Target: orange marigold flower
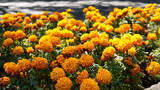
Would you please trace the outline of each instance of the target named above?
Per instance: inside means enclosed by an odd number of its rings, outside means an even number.
[[[30,30],[31,29],[31,25],[30,24],[26,24],[23,28],[25,30]]]
[[[67,59],[63,57],[65,56],[61,55],[59,55],[55,58],[58,60],[58,64],[59,62],[62,66],[62,63],[65,63],[63,62]]]
[[[5,38],[12,38],[12,32],[10,31],[5,31],[3,35]]]
[[[37,36],[35,35],[30,35],[28,38],[29,42],[36,42],[37,40]]]
[[[113,31],[113,26],[109,25],[106,25],[105,31],[109,33]]]
[[[132,58],[130,57],[125,57],[124,62],[126,64],[130,66],[132,65]]]
[[[83,32],[87,32],[87,28],[84,26],[79,29],[79,30]]]
[[[140,71],[140,66],[138,64],[134,64],[133,69],[130,70],[131,75],[133,76],[137,75]]]
[[[28,17],[24,17],[26,18],[24,20],[29,24],[31,21],[32,20]]]
[[[65,71],[61,68],[57,67],[55,68],[54,68],[50,74],[50,77],[52,80],[54,82],[60,79],[61,78],[66,76]]]
[[[47,16],[49,14],[47,13],[49,12],[45,11],[44,10],[43,15]]]
[[[17,66],[19,70],[19,72],[25,72],[29,71],[32,67],[31,62],[30,61],[26,59],[21,59],[23,60],[18,60]]]
[[[89,55],[85,54],[81,56],[80,59],[80,65],[83,67],[87,68],[93,65],[94,61],[93,57]]]
[[[134,45],[135,44],[142,42],[142,38],[143,39],[140,34],[134,34],[131,39],[131,41]]]
[[[132,26],[133,30],[138,32],[138,31],[142,30],[142,27],[138,24],[133,24]]]
[[[147,39],[150,40],[156,40],[157,38],[157,37],[155,33],[150,33],[147,35]]]
[[[55,85],[56,90],[70,90],[72,86],[72,81],[67,77],[64,77],[60,78],[58,81],[57,79],[57,83]]]
[[[17,73],[17,67],[16,63],[12,62],[8,62],[4,64],[3,67],[4,71],[9,74],[12,74]]]
[[[59,66],[58,60],[53,60],[50,64],[51,70],[54,69],[54,68]]]
[[[125,34],[120,38],[123,40],[127,39],[130,40],[131,40],[132,36],[131,34],[127,33]]]
[[[86,13],[88,10],[88,8],[84,8],[83,11],[83,13]]]
[[[4,40],[3,45],[6,46],[10,46],[13,42],[14,41],[10,38],[6,38],[8,39]]]
[[[27,53],[33,53],[34,51],[34,49],[32,47],[28,47],[26,50]]]
[[[62,66],[64,70],[68,73],[75,73],[77,69],[79,66],[79,60],[75,58],[70,57],[70,58],[64,61],[64,63],[62,63]]]
[[[125,33],[125,32],[130,30],[131,27],[130,24],[124,24],[120,26],[120,28],[119,26],[120,30],[119,32],[121,33]]]
[[[99,44],[100,44],[100,39],[96,37],[97,38],[92,38],[91,41],[94,45],[95,46]]]
[[[61,41],[60,38],[53,36],[51,36],[49,40],[49,42],[51,42],[53,46],[53,47],[61,43],[59,42]]]
[[[41,47],[38,43],[36,46],[35,44],[35,49],[41,49]]]
[[[160,64],[157,62],[154,61],[150,62],[149,66],[146,67],[146,71],[152,76],[154,77],[155,75],[159,74],[160,70]]]
[[[81,84],[80,86],[80,90],[99,90],[100,89],[97,82],[94,80],[90,78],[88,79],[84,79]]]
[[[45,52],[52,52],[53,51],[53,47],[52,43],[48,42],[50,41],[45,41],[47,42],[44,42],[41,44],[40,45],[41,48],[40,49]]]
[[[68,10],[65,12],[69,13],[73,10],[69,9],[66,9]]]
[[[32,31],[33,29],[38,30],[38,27],[36,23],[33,23],[31,26]]]
[[[69,47],[64,48],[62,52],[62,55],[69,57],[74,55],[76,52],[76,51],[75,47],[71,46],[67,46]]]
[[[90,39],[98,37],[96,38],[99,38],[99,35],[97,31],[91,31],[89,34]]]
[[[84,50],[89,51],[87,52],[91,52],[93,50],[94,46],[95,45],[91,42],[86,42],[82,45],[84,46]]]
[[[51,14],[53,15],[49,15],[48,19],[50,23],[52,23],[56,21],[58,21],[58,17],[59,16],[55,15]]]
[[[67,38],[73,38],[74,35],[73,32],[66,29],[62,30],[61,33],[62,37]]]
[[[83,34],[80,38],[82,42],[84,42],[88,40],[89,40],[89,34],[85,33],[86,34]]]
[[[1,78],[0,79],[0,85],[9,85],[10,83],[10,78],[5,76]]]
[[[41,69],[46,69],[48,67],[48,63],[49,64],[47,59],[40,57],[36,57],[38,58],[34,58],[32,62],[32,65],[36,70]]]
[[[105,33],[101,33],[100,38],[104,38],[108,40],[109,39],[109,35]]]
[[[129,52],[132,56],[133,57],[134,57],[136,53],[136,49],[134,47],[130,47],[132,48],[128,49],[128,54]]]
[[[108,46],[110,47],[107,47],[103,50],[101,60],[104,61],[105,61],[111,58],[112,57],[114,57],[114,55],[116,52],[114,47]]]
[[[16,46],[13,50],[13,54],[19,55],[24,53],[24,51],[22,47],[20,46]]]
[[[81,72],[78,71],[77,74],[79,75],[77,76],[76,81],[78,84],[81,84],[84,79],[88,79],[89,75],[88,71],[86,70],[84,70]]]
[[[120,52],[124,52],[131,48],[133,45],[131,41],[127,39],[126,40],[122,40],[115,46]]]
[[[16,33],[18,40],[22,40],[26,35],[22,30],[17,30]]]
[[[43,21],[42,20],[38,20],[36,23],[38,27],[42,27],[43,25]]]
[[[103,36],[100,40],[100,45],[104,46],[108,46],[109,41],[108,43],[108,39],[104,38]]]
[[[84,48],[82,44],[80,44],[76,46],[76,50],[79,51],[84,49],[82,48]]]
[[[111,81],[112,77],[110,72],[106,69],[98,69],[98,72],[96,74],[96,78],[95,79],[98,83],[105,84],[109,84]]]

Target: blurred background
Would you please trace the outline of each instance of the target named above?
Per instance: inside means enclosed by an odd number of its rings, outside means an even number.
[[[10,13],[23,12],[27,14],[27,15],[36,14],[42,14],[44,10],[45,11],[48,11],[50,14],[56,11],[59,12],[61,12],[66,10],[70,8],[72,9],[72,14],[77,18],[82,20],[84,18],[83,15],[83,11],[82,13],[83,8],[85,8],[91,5],[94,6],[99,9],[102,15],[107,16],[109,12],[113,10],[114,7],[123,8],[130,6],[135,7],[143,7],[148,4],[151,3],[157,3],[159,8],[160,4],[160,0],[0,0],[0,15],[2,15],[6,13]]]

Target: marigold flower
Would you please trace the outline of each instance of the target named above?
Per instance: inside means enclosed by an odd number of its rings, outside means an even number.
[[[119,32],[121,33],[125,33],[125,32],[130,30],[131,27],[130,24],[124,24],[120,26],[120,28],[119,26],[120,30]]]
[[[33,53],[34,51],[34,49],[32,47],[28,47],[26,50],[27,53]]]
[[[98,69],[98,72],[96,74],[96,78],[95,79],[98,83],[105,84],[109,84],[111,81],[112,77],[110,72],[106,69]]]
[[[130,47],[132,48],[128,49],[128,54],[129,52],[132,56],[133,57],[134,57],[136,53],[136,49],[134,47]]]
[[[155,75],[159,74],[160,70],[160,64],[157,62],[154,61],[150,62],[149,66],[146,67],[146,71],[152,76],[154,77]]]
[[[29,42],[36,42],[37,40],[37,36],[35,35],[30,35],[28,38]]]
[[[31,26],[32,31],[33,29],[38,30],[38,27],[36,23],[33,23]]]
[[[142,30],[142,27],[138,24],[133,24],[132,26],[133,30],[138,32],[138,31]]]
[[[59,42],[61,41],[60,38],[54,36],[50,36],[49,42],[51,42],[53,46],[53,47],[61,43]]]
[[[24,51],[22,47],[20,46],[16,46],[13,50],[13,54],[19,55],[24,53]]]
[[[73,38],[74,35],[73,32],[66,29],[62,30],[61,33],[62,37],[67,38]]]
[[[41,48],[40,49],[45,52],[52,52],[53,51],[53,47],[52,43],[48,42],[50,41],[45,41],[47,42],[44,42],[41,44],[40,45]]]
[[[66,76],[65,71],[61,68],[57,67],[55,68],[54,68],[50,74],[50,77],[52,80],[54,82],[60,79],[61,78]]]
[[[157,37],[155,33],[150,33],[147,35],[147,39],[150,40],[156,40]]]
[[[125,57],[124,62],[126,64],[130,66],[132,65],[132,58],[130,57]]]
[[[99,38],[99,35],[97,31],[91,31],[89,34],[90,39],[98,37],[96,38]]]
[[[81,72],[78,71],[77,74],[79,75],[77,76],[76,81],[78,84],[81,84],[84,79],[88,79],[89,75],[88,71],[86,70],[84,70]]]
[[[108,46],[110,47],[107,47],[103,50],[101,60],[104,61],[108,60],[109,59],[114,56],[114,55],[116,52],[114,47]]]
[[[19,72],[25,72],[29,71],[32,67],[31,62],[30,61],[26,59],[21,59],[23,60],[18,60],[17,66],[19,70]]]
[[[83,13],[86,13],[88,10],[88,8],[84,8],[83,11]]]
[[[105,31],[109,33],[113,31],[113,26],[109,25],[106,25]]]
[[[61,65],[63,64],[61,63],[65,63],[63,62],[67,59],[66,58],[65,59],[63,55],[58,55],[56,58]]]
[[[67,77],[64,77],[60,78],[58,81],[57,79],[57,83],[55,85],[56,90],[70,90],[72,86],[72,81]]]
[[[30,24],[26,24],[23,28],[25,30],[30,30],[31,29],[31,25]]]
[[[83,34],[80,38],[82,42],[84,42],[88,40],[89,40],[89,34],[85,33],[86,34]]]
[[[3,35],[5,38],[12,38],[12,32],[10,31],[5,31]]]
[[[100,39],[96,37],[97,38],[92,38],[91,41],[94,45],[95,46],[99,44],[100,44]]]
[[[59,66],[58,60],[53,60],[50,64],[51,70],[54,69],[54,68]]]
[[[48,19],[50,23],[52,23],[56,21],[58,21],[58,16],[56,15],[49,15]]]
[[[18,69],[17,71],[17,67],[16,63],[12,62],[8,62],[3,65],[3,69],[4,69],[6,73],[11,74],[17,73]]]
[[[108,40],[109,39],[109,35],[105,33],[101,33],[100,38],[104,38]]]
[[[89,51],[87,52],[91,52],[93,50],[94,46],[95,45],[91,42],[86,42],[82,45],[84,46],[84,50]]]
[[[97,82],[94,80],[90,78],[88,79],[84,79],[81,84],[80,86],[80,90],[99,90],[100,89]]]
[[[84,26],[79,29],[79,30],[83,32],[87,32],[87,28]]]
[[[69,13],[73,10],[69,9],[66,9],[68,10],[65,12]]]
[[[75,73],[77,69],[79,66],[79,60],[75,58],[70,57],[70,58],[64,61],[64,63],[62,63],[62,66],[64,70],[68,73]]]
[[[84,48],[82,44],[80,44],[76,46],[76,50],[79,51],[83,50],[83,48]]]
[[[80,65],[83,67],[87,68],[93,65],[94,61],[93,57],[89,55],[85,54],[81,56],[80,59]]]
[[[140,66],[138,64],[134,64],[133,69],[130,70],[131,75],[133,76],[137,75],[140,71]]]
[[[131,48],[133,45],[130,40],[126,39],[127,40],[122,40],[115,46],[120,52],[124,52]]]
[[[43,25],[43,21],[42,20],[38,20],[36,23],[38,27],[42,27]]]
[[[43,14],[43,15],[47,16],[48,15],[48,11],[44,11]]]
[[[17,30],[16,33],[18,40],[22,40],[26,35],[22,30]]]
[[[158,30],[158,34],[160,35],[160,27]]]
[[[62,52],[62,55],[69,57],[74,55],[76,52],[76,51],[75,47],[71,46],[67,46],[69,47],[64,48]]]
[[[6,38],[8,39],[4,40],[3,45],[6,46],[10,46],[13,42],[14,41],[10,38]]]
[[[0,79],[0,85],[3,85],[1,86],[5,85],[9,85],[10,83],[10,78],[5,76],[1,78]]]
[[[29,24],[31,21],[32,20],[28,17],[24,17],[26,18],[24,20]]]
[[[131,40],[132,36],[131,34],[127,33],[125,34],[120,38],[123,40],[127,39],[130,40]]]
[[[38,43],[36,46],[35,44],[35,49],[41,49],[41,47]]]
[[[74,25],[72,28],[72,30],[76,32],[77,30],[78,32],[78,27]]]
[[[49,63],[48,63],[47,59],[40,57],[36,57],[38,58],[34,58],[32,62],[32,65],[36,70],[41,69],[46,69],[47,68]]]
[[[140,34],[134,34],[131,39],[131,41],[134,45],[135,44],[142,42],[142,38],[143,39]]]
[[[109,39],[107,39],[103,37],[103,38],[100,39],[100,45],[104,46],[108,46],[108,42],[109,44],[108,40]]]

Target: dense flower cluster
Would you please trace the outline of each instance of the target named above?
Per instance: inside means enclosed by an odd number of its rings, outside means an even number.
[[[154,62],[150,62],[150,65],[146,67],[146,71],[148,71],[148,72],[151,76],[155,76],[155,75],[159,74],[160,70],[160,64],[158,62],[152,61]]]

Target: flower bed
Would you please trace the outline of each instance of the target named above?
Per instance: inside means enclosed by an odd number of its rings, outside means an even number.
[[[159,82],[160,78],[159,74],[160,70],[160,37],[160,8],[157,8],[157,4],[149,4],[144,8],[139,7],[135,8],[130,7],[122,9],[114,8],[112,12],[109,13],[108,17],[102,16],[99,11],[99,10],[92,6],[83,9],[85,20],[77,20],[71,13],[72,9],[69,9],[65,12],[55,12],[49,16],[47,10],[42,14],[33,14],[27,17],[25,13],[6,14],[1,17],[0,26],[0,66],[1,70],[0,75],[0,89],[18,89],[22,90],[29,89],[38,89],[75,90],[100,90],[108,90],[106,89],[121,90],[129,89],[140,90],[146,88],[155,83]]]

